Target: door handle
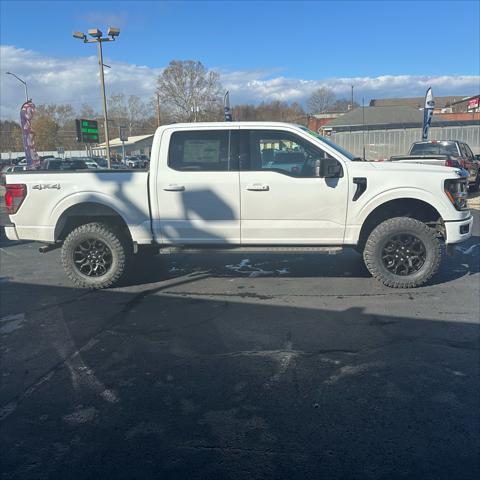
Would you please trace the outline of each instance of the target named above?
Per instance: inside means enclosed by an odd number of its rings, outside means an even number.
[[[251,185],[247,185],[246,190],[251,191],[269,191],[269,186],[264,184],[249,184]]]
[[[165,191],[185,191],[185,186],[181,185],[173,184],[169,184],[162,189]]]

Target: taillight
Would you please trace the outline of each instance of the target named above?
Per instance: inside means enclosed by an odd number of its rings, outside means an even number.
[[[7,214],[12,215],[16,213],[20,207],[27,193],[27,188],[25,184],[7,184],[6,187],[5,199],[6,211]]]
[[[447,196],[453,205],[457,210],[468,210],[467,199],[467,183],[466,179],[451,179],[445,181],[444,188]]]

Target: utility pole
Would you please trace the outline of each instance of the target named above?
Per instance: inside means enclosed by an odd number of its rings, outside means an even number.
[[[107,106],[105,90],[104,73],[103,64],[103,60],[102,41],[97,41],[98,49],[98,56],[100,77],[101,89],[102,100],[103,106],[104,119],[105,139],[107,162],[108,168],[112,168],[111,167],[110,146],[109,141],[108,118],[107,113]]]
[[[83,32],[74,32],[72,37],[83,40],[84,43],[98,43],[98,57],[100,77],[101,91],[104,119],[105,141],[107,161],[108,168],[111,168],[110,152],[109,135],[108,124],[107,107],[105,90],[103,54],[102,47],[102,42],[115,41],[115,37],[118,37],[121,29],[110,27],[107,32],[107,37],[102,37],[102,32],[97,28],[88,30],[88,34],[93,38],[88,40],[87,37]]]
[[[365,154],[365,110],[364,97],[362,97],[362,124],[363,122],[362,130],[363,150],[363,160],[366,161]]]
[[[353,108],[354,102],[354,85],[351,85],[351,110],[353,110],[354,106]]]

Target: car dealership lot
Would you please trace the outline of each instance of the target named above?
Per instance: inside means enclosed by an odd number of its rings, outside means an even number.
[[[59,262],[59,250],[39,256],[37,244],[9,242],[1,237],[1,376],[0,426],[3,478],[215,478],[450,478],[478,478],[479,381],[479,214],[475,211],[474,236],[442,264],[441,271],[427,287],[411,290],[392,290],[371,279],[359,255],[349,250],[337,255],[174,254],[142,263],[123,287],[91,293],[70,287]]]

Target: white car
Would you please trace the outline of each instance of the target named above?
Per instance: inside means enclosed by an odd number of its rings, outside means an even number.
[[[467,240],[472,234],[472,217],[466,203],[467,180],[463,169],[392,162],[379,163],[363,162],[330,141],[303,127],[276,122],[230,122],[216,123],[175,124],[159,127],[155,133],[149,171],[84,170],[70,173],[30,172],[7,174],[6,205],[11,224],[4,228],[10,240],[32,240],[47,243],[45,250],[61,246],[64,270],[76,286],[101,289],[112,285],[125,273],[127,257],[141,249],[158,250],[168,247],[234,249],[269,253],[273,251],[322,251],[336,247],[352,247],[362,253],[366,266],[375,278],[391,287],[414,287],[424,284],[434,275],[440,265],[443,243],[448,246]],[[275,163],[263,152],[295,152],[295,169],[290,161]]]

